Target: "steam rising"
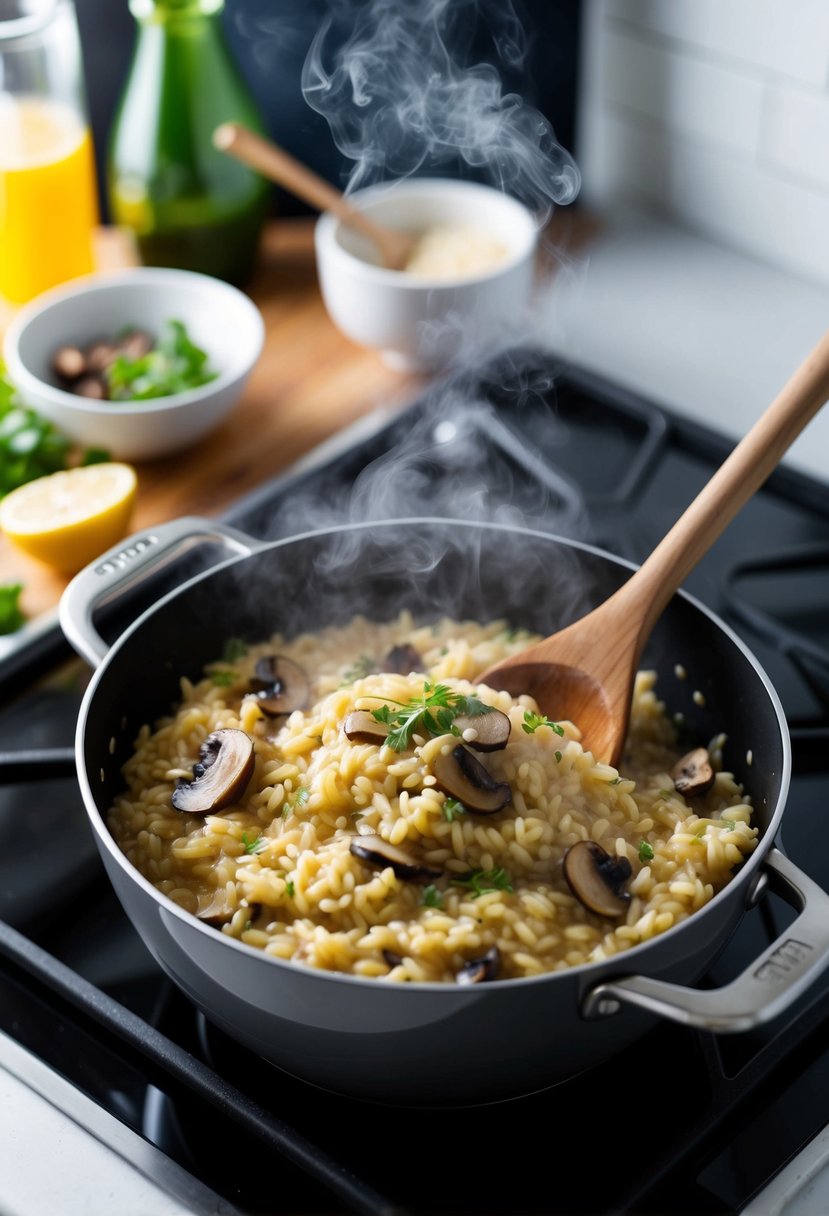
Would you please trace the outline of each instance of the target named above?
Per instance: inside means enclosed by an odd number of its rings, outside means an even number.
[[[510,0],[371,0],[368,4],[338,0],[312,43],[304,65],[302,88],[307,103],[327,119],[336,145],[355,164],[346,189],[350,191],[382,181],[410,176],[422,169],[471,169],[477,178],[522,200],[544,224],[555,205],[571,202],[579,191],[580,174],[572,158],[558,143],[548,120],[514,93],[505,92],[497,65],[486,62],[468,63],[474,34],[484,28],[491,41],[497,63],[511,70],[520,68],[526,57],[526,37]]]

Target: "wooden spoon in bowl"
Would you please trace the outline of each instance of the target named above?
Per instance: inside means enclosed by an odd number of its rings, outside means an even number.
[[[772,472],[792,442],[829,397],[829,335],[828,331],[754,426],[749,431],[638,570],[603,604],[557,633],[484,671],[477,679],[492,687],[533,696],[544,714],[554,720],[571,720],[581,729],[583,745],[597,760],[618,766],[627,733],[635,674],[650,632],[672,595],[736,514]]]
[[[231,155],[317,209],[332,212],[345,224],[369,238],[378,250],[383,266],[388,269],[402,270],[408,262],[416,242],[416,236],[378,224],[348,202],[344,196],[326,181],[274,143],[238,123],[228,122],[217,127],[213,134],[213,143],[216,148]]]

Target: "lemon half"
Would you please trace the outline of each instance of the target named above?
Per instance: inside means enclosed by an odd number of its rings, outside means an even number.
[[[111,462],[70,469],[36,479],[12,491],[0,500],[0,530],[20,549],[64,574],[74,574],[125,536],[128,529],[136,495],[137,479],[133,468],[125,463]]]

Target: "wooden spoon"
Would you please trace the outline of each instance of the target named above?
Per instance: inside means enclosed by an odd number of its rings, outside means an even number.
[[[703,489],[637,571],[603,604],[557,633],[484,671],[478,678],[489,686],[532,695],[545,715],[555,720],[571,720],[581,729],[583,746],[598,760],[618,766],[627,732],[634,680],[642,652],[655,623],[673,594],[727,525],[771,473],[788,447],[829,397],[829,335],[828,331],[761,417],[730,454]]]
[[[213,143],[218,149],[231,155],[317,209],[332,212],[345,224],[369,238],[378,249],[383,266],[388,269],[402,270],[408,262],[417,239],[414,235],[380,225],[352,206],[340,192],[276,144],[238,123],[229,122],[221,125],[213,132]]]

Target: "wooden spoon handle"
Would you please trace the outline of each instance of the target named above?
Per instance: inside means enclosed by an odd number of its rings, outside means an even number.
[[[361,232],[385,251],[389,233],[375,224],[357,209],[351,206],[343,195],[329,183],[276,144],[239,123],[227,122],[216,128],[213,135],[214,145],[222,151],[229,153],[270,180],[280,185],[318,210],[331,212],[348,225]]]
[[[702,490],[622,590],[631,611],[634,603],[644,609],[642,637],[648,634],[672,595],[733,518],[769,476],[793,441],[829,398],[829,330],[791,377],[766,411],[733,450]]]

